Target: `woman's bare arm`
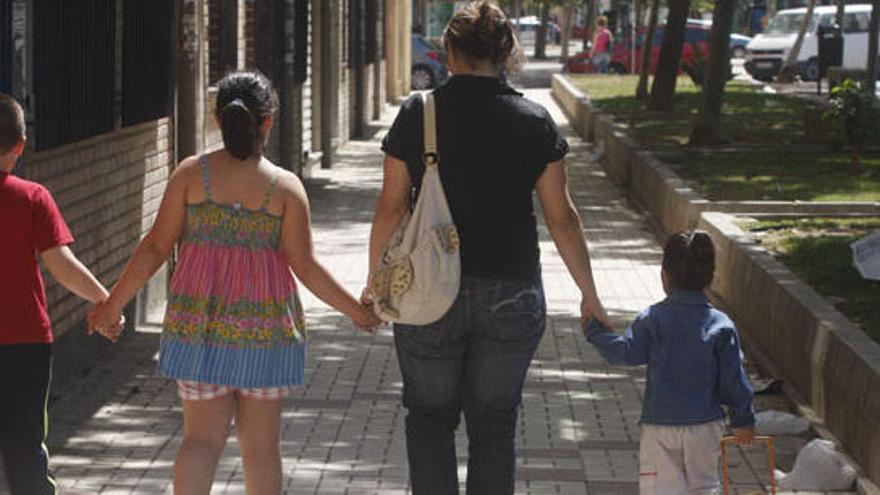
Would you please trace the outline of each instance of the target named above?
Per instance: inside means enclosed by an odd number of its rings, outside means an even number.
[[[408,211],[410,199],[411,181],[405,162],[386,154],[384,165],[384,172],[383,187],[376,205],[371,232],[369,250],[369,273],[371,274],[375,268],[390,239]]]
[[[548,228],[559,252],[570,274],[582,293],[581,318],[583,323],[593,316],[608,326],[608,317],[598,297],[592,273],[589,254],[583,231],[581,219],[568,191],[566,174],[562,161],[549,164],[539,179],[536,186]]]

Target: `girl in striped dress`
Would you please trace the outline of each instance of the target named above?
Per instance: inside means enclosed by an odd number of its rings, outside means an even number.
[[[304,317],[291,269],[305,286],[322,300],[352,318],[357,327],[368,331],[379,322],[368,308],[360,305],[315,258],[311,240],[308,199],[301,183],[295,175],[276,166],[262,156],[262,147],[271,128],[277,101],[270,82],[258,73],[241,72],[228,75],[219,84],[216,106],[225,149],[182,161],[169,181],[154,226],[138,247],[106,303],[96,308],[89,318],[92,329],[110,329],[122,310],[171,253],[175,244],[179,242],[179,257],[172,281],[160,347],[160,373],[176,381],[184,413],[184,441],[174,465],[175,494],[209,493],[217,462],[225,445],[233,417],[243,459],[246,488],[249,494],[277,494],[281,492],[280,423],[282,399],[303,382],[306,344]]]

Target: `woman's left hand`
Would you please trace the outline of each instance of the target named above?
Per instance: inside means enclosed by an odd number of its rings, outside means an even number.
[[[607,327],[611,327],[607,313],[598,297],[593,293],[584,295],[581,302],[581,323],[583,327],[589,322],[590,318],[594,318]]]

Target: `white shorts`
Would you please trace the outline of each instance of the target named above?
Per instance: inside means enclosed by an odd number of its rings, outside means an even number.
[[[720,442],[723,436],[725,427],[722,420],[691,426],[663,426],[643,424],[641,428],[639,485],[641,495],[686,495],[690,494],[713,495],[720,493],[720,481],[718,475],[718,466],[720,454]]]
[[[239,397],[243,397],[251,399],[268,400],[279,400],[289,396],[294,392],[295,386],[281,387],[247,388],[238,388],[192,381],[177,380],[178,395],[183,400],[209,400],[225,396],[231,393]]]

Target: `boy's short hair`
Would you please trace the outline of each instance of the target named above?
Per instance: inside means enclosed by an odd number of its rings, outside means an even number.
[[[25,125],[23,112],[21,107],[15,99],[6,94],[0,92],[0,154],[5,154],[17,145],[25,134]]]
[[[677,289],[702,290],[711,285],[713,279],[715,266],[715,250],[713,242],[709,234],[701,230],[693,230],[680,232],[672,235],[666,241],[663,254],[662,267],[672,288]]]

